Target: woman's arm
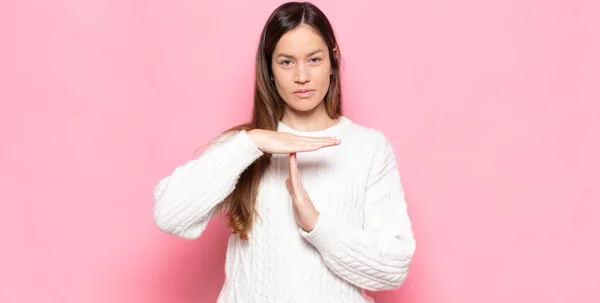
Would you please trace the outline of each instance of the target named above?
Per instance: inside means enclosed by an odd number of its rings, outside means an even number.
[[[166,233],[187,239],[194,239],[199,237],[216,213],[216,206],[232,193],[241,173],[264,153],[256,146],[244,130],[220,139],[220,143],[211,145],[201,156],[178,167],[169,175],[160,180],[154,190],[154,222],[159,229]]]
[[[363,228],[353,227],[331,217],[320,214],[314,229],[309,232],[300,230],[304,238],[315,246],[320,253],[324,261],[333,272],[347,281],[361,288],[373,291],[398,289],[406,279],[416,246],[413,234],[394,153],[388,140],[382,135],[382,140],[375,154],[374,163],[370,172],[364,208],[365,223]]]

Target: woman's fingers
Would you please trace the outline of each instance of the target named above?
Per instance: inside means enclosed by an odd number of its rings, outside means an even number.
[[[297,172],[297,162],[296,153],[290,153],[289,158],[289,162],[290,166],[289,168],[290,178],[291,178],[293,182]]]
[[[335,143],[340,141],[337,138],[333,137],[299,137],[298,139],[301,141],[309,143],[319,143],[323,144],[330,143]]]
[[[295,157],[295,153],[291,153],[289,157],[289,164],[290,162],[289,169],[289,176],[287,180],[286,178],[285,184],[286,182],[286,187],[290,195],[295,198],[296,197],[295,192],[295,188],[294,184],[296,177],[296,172],[297,166]]]
[[[300,191],[299,176],[298,172],[297,163],[296,153],[291,153],[289,157],[290,163],[290,170],[289,168],[290,173],[291,185],[294,192],[295,193],[299,193]]]
[[[299,152],[314,151],[325,147],[334,146],[340,144],[340,140],[332,137],[317,137],[301,136],[289,133],[259,129],[253,129],[246,133],[257,147],[259,149],[264,152],[276,154],[288,154],[291,152]]]
[[[291,196],[294,196],[294,193],[292,188],[291,179],[287,178],[289,179],[286,179],[285,184],[286,182],[286,187],[288,191]]]
[[[337,145],[340,143],[340,140],[336,138],[330,137],[316,138],[318,137],[307,137],[297,136],[297,143],[302,147],[302,151],[312,151],[317,150],[324,147],[329,147]]]
[[[321,148],[326,147],[327,147],[322,144],[318,144],[314,143],[312,144],[303,144],[299,145],[300,149],[299,151],[307,152],[308,151],[315,151]]]

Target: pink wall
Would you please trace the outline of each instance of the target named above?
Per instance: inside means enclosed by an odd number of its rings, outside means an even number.
[[[418,242],[417,254],[411,275],[402,290],[376,295],[380,302],[447,303],[544,302],[600,302],[597,290],[600,223],[592,221],[600,214],[600,7],[595,0],[508,0],[342,1],[315,1],[330,17],[338,33],[345,64],[346,114],[356,121],[385,131],[397,149]],[[0,302],[144,302],[214,302],[222,283],[226,234],[222,220],[215,221],[199,241],[187,242],[160,233],[152,223],[152,190],[157,180],[191,157],[193,150],[223,129],[248,117],[251,102],[253,57],[259,32],[270,11],[282,1],[122,1],[14,1],[0,3],[0,107],[2,214],[2,250],[0,260]]]

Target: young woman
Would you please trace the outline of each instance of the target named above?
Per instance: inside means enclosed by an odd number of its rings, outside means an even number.
[[[415,244],[396,161],[390,142],[381,132],[360,125],[343,116],[341,111],[340,50],[328,19],[318,8],[309,3],[290,2],[279,6],[268,19],[262,33],[257,54],[253,117],[251,122],[234,128],[220,135],[200,157],[178,167],[158,183],[154,192],[154,219],[159,229],[166,233],[187,239],[198,239],[212,218],[222,211],[226,214],[232,231],[226,256],[226,279],[217,302],[373,302],[362,290],[376,291],[396,289],[404,283],[415,249]]]

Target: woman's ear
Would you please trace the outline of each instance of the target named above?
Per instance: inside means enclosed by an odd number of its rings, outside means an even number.
[[[333,54],[338,61],[340,60],[340,55],[339,51],[337,47],[334,47],[333,50]]]
[[[340,59],[340,55],[339,51],[337,47],[335,47],[332,49],[333,55],[337,61],[339,66]],[[330,75],[333,75],[333,71],[331,68]]]

